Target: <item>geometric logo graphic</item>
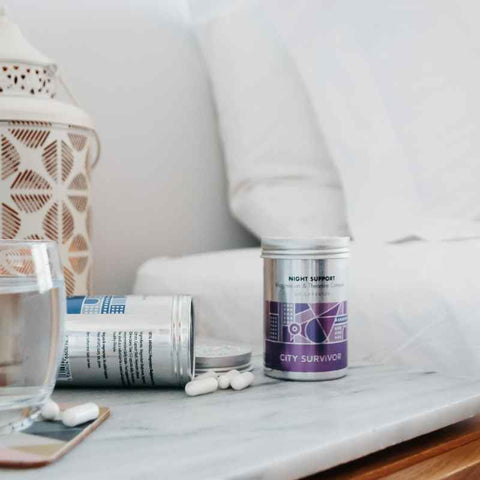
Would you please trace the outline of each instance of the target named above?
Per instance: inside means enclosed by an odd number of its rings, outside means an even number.
[[[348,318],[347,301],[323,303],[289,303],[265,301],[267,325],[266,334],[268,340],[285,343],[300,344],[317,344],[345,342],[347,338],[347,322]]]

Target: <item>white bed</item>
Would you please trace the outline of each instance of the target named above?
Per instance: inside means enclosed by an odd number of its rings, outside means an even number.
[[[191,1],[194,27],[210,78],[224,147],[231,212],[258,238],[269,236],[317,237],[350,233],[353,237],[349,302],[350,362],[400,363],[456,375],[476,374],[478,367],[480,331],[478,319],[477,273],[480,268],[480,191],[477,185],[480,174],[479,105],[478,29],[466,28],[478,14],[478,2],[468,0],[459,6],[431,0],[421,3],[411,0],[348,2],[209,1]],[[191,293],[195,298],[199,333],[248,343],[262,349],[262,266],[259,249],[244,249],[175,258],[156,258],[145,263],[138,272],[135,289],[136,293],[161,294]],[[423,241],[404,241],[420,237]]]
[[[471,240],[454,242],[413,242],[394,245],[352,243],[349,297],[349,354],[351,363],[401,363],[414,368],[429,369],[452,375],[474,375],[479,371],[480,345],[480,323],[478,317],[480,304],[478,274],[480,270],[480,241]],[[155,258],[146,262],[138,271],[135,287],[135,293],[156,295],[185,293],[194,295],[198,334],[252,344],[258,352],[262,347],[262,262],[259,249],[252,248],[209,253],[176,258]]]

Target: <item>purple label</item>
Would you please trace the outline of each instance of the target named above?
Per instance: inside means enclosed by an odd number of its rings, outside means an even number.
[[[347,302],[325,303],[289,303],[265,301],[265,366],[272,369],[296,372],[327,372],[347,368]]]

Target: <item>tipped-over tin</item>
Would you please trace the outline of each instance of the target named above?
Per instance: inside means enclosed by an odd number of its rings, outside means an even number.
[[[57,385],[71,386],[142,387],[183,386],[194,377],[194,323],[192,301],[190,296],[113,296],[70,297],[67,301],[66,335],[64,353],[57,377]]]

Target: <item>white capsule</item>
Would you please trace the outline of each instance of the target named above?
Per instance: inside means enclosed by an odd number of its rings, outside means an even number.
[[[185,389],[186,394],[190,396],[195,396],[204,394],[211,393],[217,390],[218,386],[218,382],[216,378],[212,377],[206,377],[208,378],[203,378],[199,380],[194,380],[186,384]]]
[[[49,400],[41,407],[40,412],[41,416],[46,420],[53,420],[51,421],[57,420],[60,414],[60,409],[57,403],[52,400]]]
[[[62,419],[63,424],[69,427],[73,427],[98,418],[99,414],[99,406],[92,402],[87,403],[83,404],[67,409],[63,412]]]
[[[235,390],[242,390],[246,388],[252,384],[255,378],[252,372],[245,372],[235,376],[231,379],[231,387]]]
[[[55,416],[56,417],[52,420],[57,421],[62,421],[63,416],[63,412],[62,411],[58,411],[60,412]]]
[[[217,378],[217,373],[213,370],[209,370],[205,372],[196,376],[195,376],[194,380],[196,381],[205,378]]]
[[[226,373],[219,376],[218,379],[218,384],[220,389],[226,389],[230,387],[231,381],[233,377],[238,375],[241,373],[237,370],[231,370]]]

